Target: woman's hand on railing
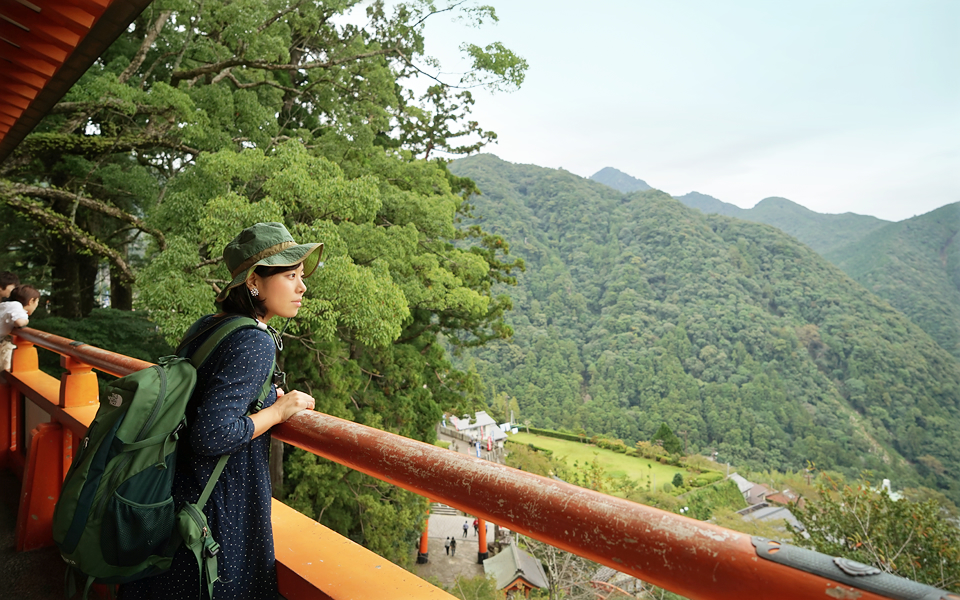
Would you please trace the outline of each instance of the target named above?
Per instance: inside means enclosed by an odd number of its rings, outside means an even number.
[[[277,387],[277,401],[272,405],[248,417],[253,421],[255,429],[253,436],[255,438],[269,430],[273,426],[286,421],[296,414],[304,410],[312,410],[316,404],[314,398],[306,393],[294,390],[286,393],[281,389]]]
[[[284,422],[296,414],[303,410],[312,410],[315,405],[315,399],[311,396],[303,392],[295,390],[287,393],[278,388],[277,391],[277,401],[274,405],[281,411],[280,422]]]

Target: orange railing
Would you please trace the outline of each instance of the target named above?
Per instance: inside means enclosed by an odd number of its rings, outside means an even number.
[[[820,575],[778,561],[776,556],[795,556],[796,549],[769,543],[758,549],[758,540],[745,534],[447,450],[320,413],[304,412],[272,431],[277,438],[331,460],[581,556],[694,599],[791,598],[855,598],[859,600],[890,598],[946,598],[960,600],[959,596],[888,575],[879,590],[871,576],[845,578]],[[71,407],[68,391],[72,377],[82,377],[92,366],[120,376],[144,364],[99,349],[71,345],[69,340],[30,330],[20,330],[19,339],[60,353],[70,374],[65,374],[59,391],[60,405],[44,408],[71,431],[96,407]],[[340,586],[339,582],[323,584],[322,576],[294,562],[307,562],[299,554],[318,551],[298,530],[296,521],[288,535],[278,531],[276,516],[274,522],[283,595],[290,597],[335,597],[320,588]],[[22,346],[16,352],[10,380],[14,389],[35,401],[45,394],[32,386],[41,379],[22,370],[35,364]],[[357,590],[353,597],[376,597],[386,582],[393,589],[393,575],[380,571],[371,579],[363,574],[343,573]],[[411,584],[419,593],[412,596],[390,592],[389,596],[422,597],[442,592],[423,582]],[[281,560],[281,544],[298,542],[288,557]],[[299,513],[276,503],[283,520]],[[888,593],[892,581],[908,593]]]

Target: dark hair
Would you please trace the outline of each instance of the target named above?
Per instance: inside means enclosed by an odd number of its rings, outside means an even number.
[[[0,273],[0,288],[5,288],[11,284],[15,286],[19,285],[20,283],[18,276],[11,272],[7,271]]]
[[[15,288],[11,294],[10,299],[19,302],[24,305],[28,304],[33,298],[40,298],[40,293],[32,285],[23,285]]]
[[[237,314],[254,318],[266,316],[266,305],[259,297],[252,297],[245,282],[230,290],[224,300],[219,304],[222,311],[229,314]],[[289,266],[259,266],[254,269],[255,273],[263,278],[297,269],[300,264]]]

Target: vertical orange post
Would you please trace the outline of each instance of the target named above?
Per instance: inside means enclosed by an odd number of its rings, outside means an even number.
[[[22,397],[19,390],[10,386],[9,391],[9,428],[10,444],[9,446],[11,454],[17,454],[19,451],[19,434],[20,426]]]
[[[17,551],[25,551],[52,546],[52,522],[54,509],[62,484],[62,431],[59,423],[40,423],[34,431],[24,475],[17,522]]]
[[[11,413],[10,407],[12,390],[11,386],[7,385],[5,380],[0,374],[0,470],[8,468],[8,464],[11,445],[11,427],[10,423]]]
[[[479,535],[478,556],[478,564],[483,564],[483,561],[489,557],[486,532],[486,522],[483,518],[478,518],[478,531]]]
[[[62,427],[62,477],[65,478],[72,463],[74,451],[74,437],[72,431],[66,427]]]
[[[61,380],[59,403],[59,407],[74,407],[95,404],[99,401],[99,392],[97,376],[92,370],[91,366],[65,355],[60,356],[61,367],[68,369],[68,373],[62,373]]]
[[[12,339],[16,347],[12,354],[10,371],[14,373],[34,371],[38,370],[38,357],[36,348],[34,344],[14,334]],[[10,461],[18,458],[22,440],[20,440],[21,405],[22,399],[21,394],[11,386],[9,386],[9,429],[10,441],[9,445]],[[22,465],[22,459],[16,463]]]
[[[430,511],[428,504],[427,517],[424,526],[423,532],[421,536],[417,559],[417,564],[424,564],[428,562],[428,542],[429,520]]]

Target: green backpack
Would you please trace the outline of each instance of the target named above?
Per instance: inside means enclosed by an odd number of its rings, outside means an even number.
[[[170,568],[176,548],[182,543],[192,550],[199,564],[201,597],[205,574],[209,598],[213,598],[213,585],[217,578],[218,543],[210,536],[203,509],[230,455],[221,456],[197,503],[176,507],[172,493],[178,438],[186,423],[185,413],[196,383],[198,369],[228,335],[242,328],[264,328],[256,320],[244,316],[219,321],[201,330],[199,321],[188,331],[176,355],[160,358],[159,364],[118,379],[107,386],[95,418],[79,448],[64,481],[53,517],[53,538],[68,565],[67,596],[74,595],[74,575],[86,576],[84,598],[92,583],[121,584],[157,574]],[[255,407],[248,414],[258,411],[271,389],[274,362]],[[214,330],[189,359],[184,355],[190,343],[209,331]]]

